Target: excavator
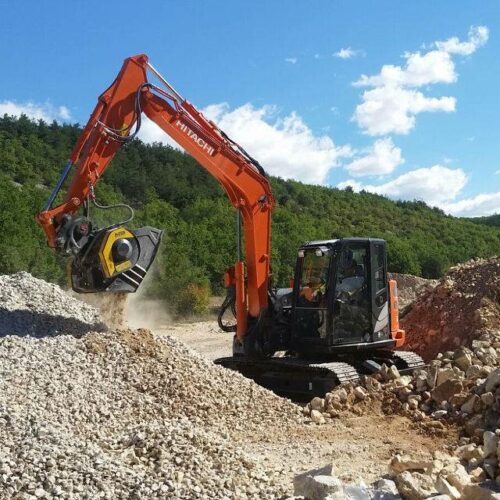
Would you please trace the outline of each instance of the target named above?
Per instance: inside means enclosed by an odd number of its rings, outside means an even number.
[[[379,371],[382,364],[393,365],[403,372],[423,366],[423,360],[414,353],[401,350],[405,342],[405,332],[399,328],[396,282],[387,278],[386,241],[376,238],[338,238],[306,242],[298,249],[294,276],[288,288],[277,289],[271,286],[271,219],[275,202],[268,177],[263,166],[178,93],[153,66],[145,54],[127,58],[115,80],[100,96],[97,104],[80,136],[44,209],[35,217],[47,236],[48,245],[56,251],[71,258],[70,271],[72,289],[80,293],[111,292],[133,293],[139,288],[154,260],[161,242],[162,231],[153,227],[130,228],[133,209],[129,219],[99,228],[90,212],[109,208],[98,203],[95,188],[113,158],[120,148],[136,138],[144,115],[154,122],[221,184],[237,214],[237,261],[223,273],[227,296],[222,305],[218,319],[221,330],[234,333],[233,355],[216,361],[280,392],[311,395],[324,393],[336,385],[357,380],[360,375]],[[232,311],[236,324],[227,324],[225,311]],[[66,193],[61,193],[68,179]]]

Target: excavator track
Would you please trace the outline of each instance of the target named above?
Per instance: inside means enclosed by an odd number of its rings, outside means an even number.
[[[407,366],[401,369],[412,370],[420,368],[427,366],[424,361],[418,354],[413,352],[407,351],[393,351],[394,358],[398,359],[400,364],[404,364]]]
[[[390,366],[394,365],[401,374],[410,374],[416,369],[426,367],[422,358],[415,353],[406,351],[397,351],[382,350],[366,353],[363,357],[359,352],[355,357],[345,358],[341,361],[335,361],[319,363],[311,360],[289,357],[254,360],[243,357],[226,357],[215,360],[216,364],[236,371],[278,394],[288,396],[298,400],[308,400],[315,396],[322,396],[338,385],[358,382],[360,375],[369,375],[378,371],[384,363]]]
[[[381,358],[381,362],[385,362],[396,366],[401,374],[411,374],[415,369],[424,368],[426,365],[423,359],[416,353],[409,351],[386,351],[378,354]]]
[[[242,357],[228,357],[215,360],[216,364],[232,369],[239,372],[263,386],[279,394],[307,400],[315,396],[321,396],[330,391],[338,385],[359,381],[359,374],[355,367],[345,362],[331,362],[319,363],[304,359],[292,358],[273,358],[261,360],[252,360]]]

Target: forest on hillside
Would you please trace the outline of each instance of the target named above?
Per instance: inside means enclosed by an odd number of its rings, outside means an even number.
[[[488,216],[471,218],[473,219],[470,219],[475,222],[487,225],[492,226],[500,227],[500,214],[496,214]],[[500,211],[500,206],[499,209]]]
[[[158,144],[150,145],[134,140],[120,151],[98,186],[97,195],[101,203],[127,202],[136,210],[135,227],[147,224],[165,230],[163,247],[155,269],[156,276],[150,289],[152,294],[167,299],[172,306],[182,303],[183,292],[191,286],[200,287],[211,293],[222,293],[222,271],[234,262],[236,252],[234,211],[218,184],[189,156],[170,147]],[[306,240],[348,236],[365,236],[380,237],[388,240],[389,270],[433,278],[440,277],[451,265],[475,257],[485,257],[500,253],[500,228],[495,225],[448,216],[438,209],[429,207],[424,202],[395,202],[381,196],[363,192],[359,193],[327,187],[306,185],[295,181],[270,178],[277,203],[274,213],[272,232],[272,267],[274,285],[285,285],[292,274],[297,248]],[[0,122],[0,275],[25,270],[36,276],[61,283],[65,282],[65,260],[47,248],[43,232],[34,221],[34,215],[41,210],[81,130],[78,125],[64,125],[32,121],[26,117],[16,118],[4,116]],[[123,214],[115,213],[118,220]]]

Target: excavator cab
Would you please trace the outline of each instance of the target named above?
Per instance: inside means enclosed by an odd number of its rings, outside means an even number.
[[[293,349],[299,352],[324,353],[350,349],[392,347],[394,343],[390,336],[386,251],[385,240],[369,238],[347,238],[343,239],[308,242],[299,249],[296,266],[291,308],[291,342]]]

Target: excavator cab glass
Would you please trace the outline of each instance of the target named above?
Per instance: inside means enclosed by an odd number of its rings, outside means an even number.
[[[370,287],[369,272],[370,268],[369,259],[369,248],[367,244],[362,242],[355,242],[344,245],[337,260],[335,279],[333,317],[334,335],[333,342],[337,343],[349,341],[358,342],[370,340],[370,332],[371,328],[370,319]]]
[[[326,247],[318,247],[299,251],[299,262],[297,287],[297,295],[295,303],[295,324],[296,334],[302,338],[325,338],[327,334],[328,298],[330,268],[332,253],[331,249]]]
[[[292,306],[292,341],[303,350],[317,351],[353,346],[368,345],[374,342],[388,339],[388,296],[385,242],[381,240],[368,238],[345,238],[347,239],[312,242],[306,244],[299,250],[296,267]]]

